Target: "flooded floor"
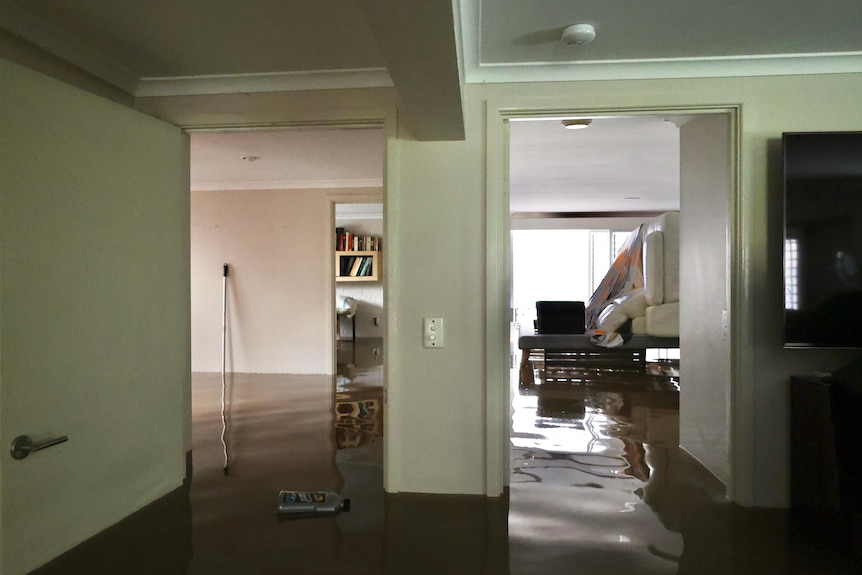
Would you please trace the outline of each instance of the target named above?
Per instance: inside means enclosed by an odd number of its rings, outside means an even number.
[[[574,565],[589,573],[628,572],[642,574],[676,574],[683,547],[675,473],[680,468],[678,391],[671,378],[644,378],[648,381],[606,385],[600,380],[577,384],[550,384],[521,389],[513,399],[512,465],[509,522],[512,573],[563,573]],[[705,476],[702,496],[721,501],[724,487]]]
[[[506,575],[618,574],[711,574],[858,573],[849,553],[835,544],[830,531],[790,522],[787,512],[742,509],[724,502],[724,487],[677,446],[679,410],[675,377],[642,375],[568,384],[513,386],[511,480],[508,498],[384,493],[382,485],[382,389],[379,347],[373,342],[354,348],[343,346],[336,377],[234,374],[227,382],[225,432],[222,444],[221,379],[217,373],[193,375],[193,445],[190,483],[37,571],[37,575],[104,574],[265,575],[269,574]],[[279,521],[275,512],[279,490],[333,490],[352,500],[351,511],[332,517]]]
[[[838,540],[843,536],[835,522],[812,522],[783,510],[747,509],[726,503],[725,486],[679,446],[679,396],[681,384],[676,361],[648,363],[645,370],[586,371],[581,373],[555,374],[555,382],[544,382],[541,368],[528,377],[513,375],[509,531],[510,574],[517,575],[578,573],[635,573],[639,575],[836,574],[862,573],[862,556]]]

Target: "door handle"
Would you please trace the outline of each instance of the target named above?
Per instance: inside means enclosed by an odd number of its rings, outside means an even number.
[[[61,436],[36,442],[33,442],[29,436],[25,435],[20,435],[13,440],[11,449],[11,453],[14,459],[25,459],[30,453],[42,450],[55,445],[68,441],[68,436]]]

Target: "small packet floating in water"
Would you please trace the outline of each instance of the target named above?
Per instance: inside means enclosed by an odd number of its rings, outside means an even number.
[[[350,499],[345,499],[336,493],[323,491],[280,491],[278,500],[277,513],[280,517],[300,517],[331,516],[343,511],[350,511]]]

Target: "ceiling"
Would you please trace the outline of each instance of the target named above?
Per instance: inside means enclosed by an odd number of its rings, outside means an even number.
[[[856,0],[761,0],[610,2],[603,0],[437,0],[245,0],[241,3],[206,0],[0,0],[0,28],[49,52],[138,97],[155,95],[395,86],[401,101],[402,113],[418,139],[458,139],[463,136],[460,89],[463,83],[809,73],[862,72],[862,4]],[[568,46],[558,40],[564,26],[586,22],[596,27],[597,39],[582,46]]]
[[[383,187],[384,136],[382,129],[288,129],[281,130],[224,132],[194,132],[190,137],[191,178],[191,190],[237,190]]]
[[[205,0],[0,0],[0,56],[16,43],[72,64],[133,97],[267,91],[394,87],[399,99],[399,116],[407,130],[419,140],[456,140],[464,137],[461,91],[465,83],[862,72],[862,3],[857,0],[763,0],[611,2],[604,0],[460,0],[431,2],[426,0],[246,0],[240,4]],[[677,152],[673,126],[658,118],[596,120],[588,130],[572,134],[559,130],[558,122],[512,123],[512,201],[519,211],[569,211],[601,205],[601,198],[639,197],[637,210],[663,205],[663,193],[674,187],[672,170]],[[382,179],[382,146],[361,146],[375,156],[358,160],[356,150],[343,150],[344,161],[335,172],[314,173],[313,165],[336,164],[308,158],[319,139],[325,159],[335,157],[331,135],[300,131],[262,134],[256,144],[250,135],[202,135],[193,153],[209,159],[193,168],[200,187],[245,184],[260,188],[264,170],[271,182],[304,184],[315,180],[329,186],[370,183]],[[578,47],[559,42],[563,27],[577,23],[593,24],[596,40]],[[262,156],[258,162],[241,161],[236,173],[224,173],[237,154]],[[273,157],[281,158],[283,172],[273,172]]]
[[[510,126],[510,153],[509,170],[510,208],[512,212],[541,213],[581,213],[663,211],[679,209],[679,130],[673,120],[680,124],[681,119],[650,116],[594,118],[588,129],[566,130],[559,119],[536,121],[511,121]]]
[[[0,30],[13,38],[18,38],[70,63],[135,97],[351,88],[395,88],[399,98],[399,114],[415,138],[422,140],[464,139],[455,20],[451,2],[437,1],[367,0],[244,0],[240,3],[205,0],[0,0]]]
[[[862,3],[855,0],[725,0],[718,2],[707,0],[651,0],[647,2],[609,2],[605,0],[522,0],[516,1],[476,0],[467,3],[478,5],[471,17],[478,35],[465,47],[468,81],[509,81],[518,76],[521,81],[674,77],[689,77],[862,71]],[[587,22],[596,28],[596,40],[582,46],[568,46],[559,41],[564,26]]]
[[[513,121],[510,125],[510,206],[513,212],[540,213],[575,213],[662,211],[679,209],[679,131],[676,125],[685,119],[648,116],[594,118],[586,130],[565,130],[560,119]],[[252,132],[196,132],[191,135],[191,186],[193,190],[236,190],[381,187],[383,183],[384,135],[381,129],[310,129],[306,128]]]

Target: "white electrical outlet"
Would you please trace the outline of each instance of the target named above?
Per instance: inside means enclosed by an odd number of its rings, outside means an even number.
[[[423,323],[423,345],[427,348],[440,348],[445,347],[444,330],[443,317],[425,317]]]

